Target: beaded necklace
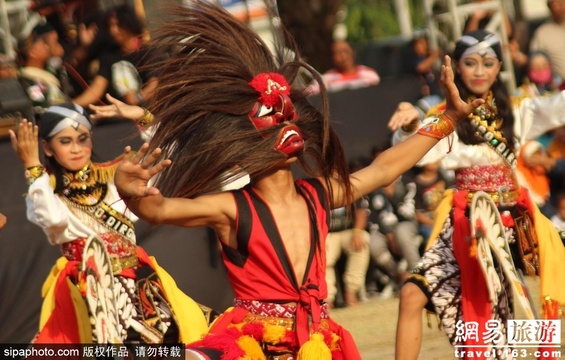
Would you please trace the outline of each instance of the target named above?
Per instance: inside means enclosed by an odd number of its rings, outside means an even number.
[[[495,101],[492,92],[489,92],[485,103],[478,107],[469,115],[470,123],[474,127],[476,136],[482,139],[496,151],[509,165],[514,166],[516,165],[517,160],[515,155],[508,145],[507,139],[504,136],[501,131],[503,120],[501,116],[498,113]],[[469,102],[472,102],[477,97],[475,96],[469,97]]]
[[[63,191],[64,196],[71,201],[79,205],[92,206],[99,204],[105,197],[108,189],[107,180],[101,173],[96,165],[89,163],[83,168],[76,172],[63,171],[63,184],[65,188]]]

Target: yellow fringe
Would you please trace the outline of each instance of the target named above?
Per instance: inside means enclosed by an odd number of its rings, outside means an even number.
[[[90,163],[90,169],[91,173],[90,176],[92,180],[90,181],[97,181],[105,183],[113,182],[114,176],[121,159],[121,157],[112,160],[107,162],[101,163]],[[53,189],[56,187],[56,180],[54,174],[50,174],[50,184]]]
[[[283,337],[284,337],[286,333],[286,329],[284,326],[276,325],[266,325],[264,330],[263,339],[266,342],[274,344],[278,344]]]
[[[264,355],[260,345],[253,337],[247,335],[243,335],[237,339],[237,343],[240,348],[245,352],[245,356],[240,359],[244,360],[266,360],[266,356]]]
[[[302,345],[297,355],[297,360],[331,360],[332,356],[331,352],[327,345],[325,344],[323,335],[319,333],[313,333],[308,341]]]
[[[477,246],[477,240],[476,238],[472,238],[470,246],[470,255],[475,258],[477,258],[478,253]]]

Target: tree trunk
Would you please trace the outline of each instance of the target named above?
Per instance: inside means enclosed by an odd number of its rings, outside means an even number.
[[[337,13],[343,4],[345,0],[283,0],[278,2],[278,6],[281,18],[283,23],[295,40],[300,50],[302,58],[320,72],[324,72],[332,67],[331,56],[331,47],[333,30],[337,20]]]

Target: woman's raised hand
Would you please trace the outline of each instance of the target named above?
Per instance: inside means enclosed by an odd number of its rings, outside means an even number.
[[[90,109],[94,112],[91,116],[92,120],[97,120],[110,117],[117,117],[117,116],[132,120],[135,120],[141,118],[145,112],[143,108],[139,106],[135,105],[129,105],[113,97],[109,94],[106,94],[106,97],[110,105],[95,105],[93,104],[89,105]]]
[[[395,131],[403,126],[406,131],[413,131],[417,126],[420,120],[418,111],[411,103],[407,102],[400,102],[397,107],[395,112],[390,119],[388,123],[388,126],[391,131]]]
[[[446,108],[444,115],[448,117],[452,121],[454,126],[465,119],[477,107],[484,103],[486,100],[479,98],[475,99],[473,102],[469,103],[461,99],[459,91],[454,81],[454,73],[452,67],[452,62],[450,57],[446,55],[444,59],[444,63],[441,70],[441,79],[446,91]]]
[[[142,197],[154,195],[158,195],[159,191],[156,187],[150,186],[149,182],[151,178],[162,171],[172,163],[170,159],[159,160],[162,152],[159,147],[149,153],[149,144],[145,143],[135,155],[132,155],[130,146],[126,146],[123,158],[117,169],[114,179],[115,184],[121,197],[123,198]]]
[[[24,167],[27,168],[38,165],[40,164],[38,138],[38,126],[24,119],[23,119],[14,130],[10,129],[9,134],[13,150],[18,156]]]

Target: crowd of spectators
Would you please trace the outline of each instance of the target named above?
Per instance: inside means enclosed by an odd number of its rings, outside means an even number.
[[[105,104],[105,95],[109,94],[128,104],[140,105],[150,101],[157,83],[157,73],[153,70],[149,71],[147,66],[158,59],[145,46],[148,40],[145,22],[134,6],[125,3],[103,11],[93,7],[91,2],[80,2],[72,6],[65,3],[50,5],[41,5],[31,12],[36,12],[41,20],[27,33],[15,34],[17,41],[14,45],[16,56],[14,60],[3,56],[0,66],[2,78],[17,78],[28,97],[32,101],[36,119],[40,117],[46,107],[70,101],[87,108],[91,104]],[[30,16],[30,22],[35,22],[36,17]]]

